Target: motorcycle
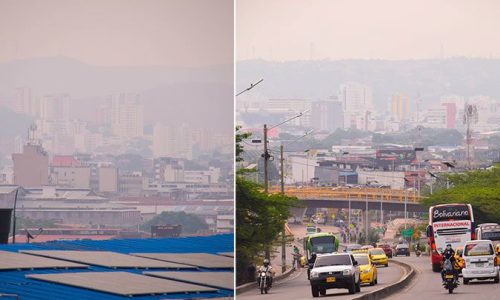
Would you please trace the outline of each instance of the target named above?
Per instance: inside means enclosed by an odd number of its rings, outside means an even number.
[[[314,263],[308,263],[307,275],[308,279],[309,281],[310,279],[310,273],[314,265]]]
[[[261,294],[267,294],[269,289],[270,289],[269,282],[269,277],[268,272],[263,271],[259,271],[259,288],[261,292]]]
[[[420,257],[421,256],[421,252],[418,248],[415,253],[416,253],[416,257]]]
[[[450,260],[446,260],[443,267],[444,273],[444,282],[443,284],[445,289],[447,289],[450,294],[453,293],[453,290],[458,287],[458,281],[456,276],[454,270],[453,266]]]

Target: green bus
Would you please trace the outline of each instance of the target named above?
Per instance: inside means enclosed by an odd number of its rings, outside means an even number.
[[[317,233],[309,235],[304,238],[304,250],[306,254],[307,259],[309,260],[313,252],[317,254],[330,253],[337,252],[339,247],[339,239],[332,233],[321,232],[323,233]]]

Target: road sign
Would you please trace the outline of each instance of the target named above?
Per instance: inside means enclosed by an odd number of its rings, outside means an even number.
[[[409,229],[402,230],[402,233],[403,237],[410,237],[414,234],[414,230],[413,228],[409,228]]]

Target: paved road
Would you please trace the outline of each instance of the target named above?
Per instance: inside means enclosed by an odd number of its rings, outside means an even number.
[[[288,299],[292,300],[307,299],[312,299],[311,290],[307,275],[306,269],[300,269],[302,270],[293,274],[288,278],[280,282],[276,283],[267,295],[261,295],[259,290],[256,289],[248,291],[237,296],[237,299],[259,299],[274,300]],[[354,297],[382,287],[399,280],[403,273],[403,270],[395,264],[390,264],[389,268],[382,267],[378,269],[378,285],[371,287],[368,285],[363,285],[361,288],[361,292],[351,296],[346,289],[333,289],[327,290],[327,298],[334,299],[351,299]]]
[[[500,284],[494,284],[492,281],[472,282],[468,285],[463,285],[461,278],[459,287],[451,294],[441,286],[441,281],[440,274],[432,272],[429,257],[418,257],[413,256],[409,257],[394,258],[399,261],[409,263],[415,267],[417,274],[412,281],[409,286],[402,291],[386,299],[395,300],[410,300],[423,299],[427,300],[436,299],[442,299],[465,300],[500,299]]]

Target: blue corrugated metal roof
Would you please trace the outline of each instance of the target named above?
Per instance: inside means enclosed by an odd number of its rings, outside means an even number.
[[[122,253],[147,252],[179,253],[200,252],[206,253],[229,252],[234,251],[232,234],[203,237],[166,238],[160,239],[123,239],[100,241],[85,240],[73,241],[62,241],[42,243],[0,245],[0,250],[17,252],[21,250],[67,250],[110,251]],[[26,274],[40,274],[99,271],[104,272],[117,270],[92,265],[89,269],[54,269],[11,271],[0,271],[0,294],[16,294],[22,299],[59,299],[63,300],[70,299],[130,299],[126,297],[80,288],[25,278]],[[190,299],[207,298],[228,297],[233,295],[233,291],[225,290],[219,290],[218,292],[197,294],[175,294],[151,296],[137,296],[132,298],[140,300],[161,299]],[[140,274],[145,270],[137,269],[120,269],[120,271],[126,271]],[[213,270],[200,270],[204,272]]]

